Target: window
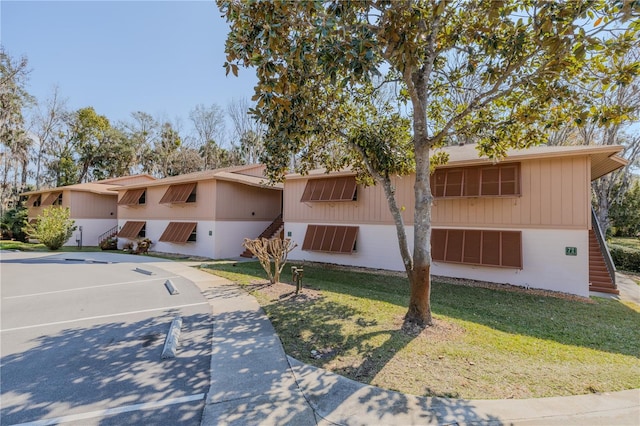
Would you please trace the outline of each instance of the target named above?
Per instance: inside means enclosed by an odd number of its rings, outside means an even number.
[[[196,222],[170,222],[158,241],[164,242],[183,243],[189,241],[196,241]]]
[[[160,201],[161,204],[186,203],[192,203],[196,202],[196,182],[192,183],[183,184],[175,185],[171,185],[167,190]]]
[[[497,165],[487,166],[446,168],[436,170],[431,179],[431,188],[435,198],[447,197],[467,197],[490,196],[513,196],[520,195],[520,163],[507,163]]]
[[[431,242],[432,246],[432,257],[434,261],[440,261],[448,263],[458,263],[522,269],[522,254],[521,231],[472,230],[452,229],[433,229]]]
[[[42,195],[40,194],[35,194],[28,197],[26,204],[28,206],[34,207],[38,207],[41,205],[42,201]]]
[[[45,200],[41,202],[41,206],[60,205],[62,204],[62,192],[54,192],[49,194]]]
[[[302,250],[337,253],[351,254],[355,249],[356,245],[356,238],[358,231],[358,227],[350,226],[314,225],[308,225],[303,244]]]
[[[146,203],[146,188],[138,189],[127,190],[120,200],[118,201],[117,205],[141,205]]]
[[[127,221],[117,235],[119,237],[131,239],[140,238],[144,238],[146,235],[146,222],[142,221]]]
[[[356,192],[357,186],[355,176],[342,176],[344,177],[313,179],[308,180],[300,202],[321,201],[356,201]]]

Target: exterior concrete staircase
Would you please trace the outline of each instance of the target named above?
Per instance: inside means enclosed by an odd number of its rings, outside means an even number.
[[[269,239],[278,237],[282,238],[281,232],[282,233],[284,229],[284,224],[282,214],[280,214],[257,238],[259,239],[264,238]],[[248,250],[246,250],[240,255],[241,257],[250,258],[254,257],[252,253]]]
[[[615,281],[615,266],[614,266],[603,238],[600,232],[600,228],[594,213],[592,213],[592,228],[589,233],[589,291],[602,292],[602,293],[619,294]]]
[[[98,237],[98,246],[101,246],[103,242],[104,242],[109,239],[116,236],[118,233],[118,227],[117,225],[102,234]]]

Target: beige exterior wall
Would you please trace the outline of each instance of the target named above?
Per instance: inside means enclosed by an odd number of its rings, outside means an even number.
[[[358,185],[357,192],[357,201],[323,202],[300,202],[308,179],[296,179],[294,180],[285,180],[284,188],[284,222],[303,222],[385,224],[393,223],[384,192],[381,186],[365,187]],[[406,224],[413,224],[413,218],[413,190],[414,176],[394,177],[393,182],[396,187],[398,205],[406,207],[403,216]]]
[[[241,174],[253,176],[258,177],[264,177],[265,166],[260,164],[257,164],[252,167],[248,167],[237,173]]]
[[[499,226],[503,228],[539,228],[588,229],[590,225],[590,181],[588,156],[553,159],[541,159],[523,162],[521,168],[521,197],[437,199],[434,204],[432,219],[434,226]]]
[[[587,156],[554,159],[548,158],[521,162],[521,196],[500,198],[479,197],[439,199],[435,200],[432,213],[433,226],[451,226],[517,228],[589,229],[590,225],[590,164]],[[379,224],[393,224],[383,189],[379,186],[365,188],[358,186],[357,202],[299,202],[308,179],[285,180],[284,203],[284,222]],[[394,179],[397,203],[404,208],[403,217],[406,225],[413,225],[413,175]]]
[[[86,192],[70,191],[65,191],[63,195],[63,205],[69,203],[71,210],[71,218],[94,219],[116,219],[117,211],[117,195],[104,195]],[[68,194],[70,200],[66,200]]]
[[[261,188],[224,181],[217,181],[216,210],[216,214],[215,219],[219,221],[273,221],[281,212],[282,190]]]
[[[135,220],[211,220],[215,215],[215,194],[217,182],[214,180],[207,181],[198,181],[196,189],[196,203],[172,204],[159,204],[159,202],[169,187],[171,185],[164,185],[147,187],[146,192],[146,204],[137,206],[117,206],[118,212],[118,219]],[[123,196],[126,191],[119,191],[119,198]]]
[[[28,210],[28,218],[32,219],[42,214],[43,209],[50,206],[38,206],[40,207],[27,206]],[[70,207],[70,195],[71,191],[67,190],[63,190],[62,207]],[[51,193],[56,192],[60,192],[60,190],[53,190],[49,192],[45,192],[41,194],[41,201],[44,202]],[[71,216],[73,219],[73,213],[71,210]]]

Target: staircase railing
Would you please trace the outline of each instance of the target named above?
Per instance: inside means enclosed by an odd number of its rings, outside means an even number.
[[[282,213],[256,238],[260,239],[265,238],[272,238],[276,232],[284,225]],[[249,258],[253,257],[253,253],[250,250],[246,249],[240,256]]]
[[[591,210],[592,222],[592,227],[597,240],[607,268],[609,274],[612,282],[615,288],[617,288],[615,275],[616,269],[614,264],[610,253],[606,244],[605,239],[594,209],[593,210],[593,206]]]
[[[98,246],[99,246],[105,241],[110,238],[115,236],[118,232],[118,226],[116,225],[107,231],[101,234],[98,238]]]

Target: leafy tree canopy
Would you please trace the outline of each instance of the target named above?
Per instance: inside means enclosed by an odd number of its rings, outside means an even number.
[[[480,154],[500,159],[510,147],[524,148],[545,141],[548,132],[580,110],[580,100],[568,83],[592,78],[583,72],[586,61],[606,62],[603,58],[620,56],[637,42],[639,5],[635,1],[609,0],[560,2],[505,0],[445,0],[263,1],[216,0],[231,26],[226,43],[226,73],[237,74],[240,66],[255,68],[258,79],[254,99],[256,107],[252,112],[267,128],[264,158],[271,178],[281,179],[288,170],[291,154],[296,155],[299,172],[322,164],[330,170],[352,164],[383,185],[396,226],[400,249],[411,285],[411,298],[406,319],[409,324],[430,325],[430,278],[431,194],[429,186],[431,150],[454,140],[477,139]],[[388,176],[414,169],[416,174],[413,254],[409,249],[403,223]],[[376,77],[396,86],[395,99],[375,102]],[[638,73],[637,64],[609,72],[611,84],[626,84],[629,73]],[[408,105],[410,127],[391,108],[394,101]]]

